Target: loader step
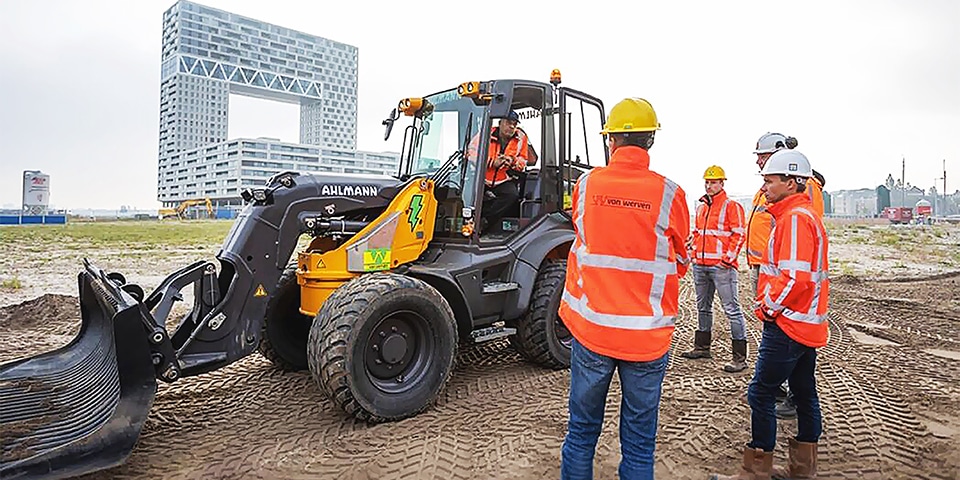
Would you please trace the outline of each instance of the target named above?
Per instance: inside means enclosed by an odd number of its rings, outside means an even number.
[[[519,289],[519,284],[515,282],[509,282],[494,281],[483,283],[482,288],[482,294],[489,294],[507,292]]]
[[[470,335],[474,342],[475,343],[480,343],[516,334],[517,330],[516,328],[501,326],[491,326],[489,327],[483,328],[472,331]]]

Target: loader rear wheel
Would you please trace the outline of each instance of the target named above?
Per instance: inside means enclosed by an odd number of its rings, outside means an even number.
[[[566,260],[544,262],[539,272],[534,285],[530,307],[526,315],[517,322],[517,332],[510,341],[525,359],[546,367],[557,369],[568,368],[570,364],[572,340],[572,335],[559,317],[558,312],[566,275]]]
[[[309,368],[315,381],[335,404],[358,419],[373,422],[391,421],[413,416],[427,408],[433,403],[451,375],[457,346],[457,328],[452,310],[447,302],[437,290],[419,279],[391,273],[377,273],[360,276],[337,289],[322,306],[312,324],[307,347]]]
[[[308,369],[307,352],[307,341],[312,319],[300,313],[300,288],[297,282],[296,265],[290,265],[283,272],[278,282],[273,295],[268,302],[261,333],[261,340],[257,350],[276,366],[285,371],[299,371]]]

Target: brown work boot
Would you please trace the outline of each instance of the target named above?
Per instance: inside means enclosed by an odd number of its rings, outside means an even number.
[[[765,452],[761,449],[754,449],[746,447],[743,452],[743,459],[740,473],[730,476],[715,474],[710,475],[710,480],[770,480],[773,461],[773,452]]]
[[[772,478],[779,479],[816,479],[817,473],[817,443],[800,442],[792,438],[789,439],[788,462],[788,467],[777,467],[772,470]]]
[[[690,359],[707,358],[711,358],[710,348],[711,340],[711,332],[709,331],[703,332],[698,330],[695,333],[694,349],[680,354],[682,357]]]
[[[747,344],[746,340],[732,340],[732,361],[723,366],[723,370],[730,373],[734,373],[742,371],[747,368],[746,360],[747,350]]]

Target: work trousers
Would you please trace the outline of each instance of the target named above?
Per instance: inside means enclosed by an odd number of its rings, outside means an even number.
[[[797,411],[798,433],[795,440],[802,442],[817,443],[822,432],[822,420],[816,384],[815,373],[817,353],[816,349],[799,343],[791,338],[773,321],[765,321],[757,358],[754,376],[748,388],[748,402],[752,410],[751,421],[752,439],[748,446],[752,448],[760,448],[766,451],[773,451],[776,444],[776,420],[775,413],[776,397],[782,383],[788,379]]]
[[[572,348],[568,430],[562,448],[561,479],[592,479],[595,450],[602,427],[608,390],[615,369],[618,373],[622,392],[619,428],[621,448],[621,460],[618,472],[621,480],[653,480],[654,458],[661,391],[669,354],[649,362],[633,362],[620,360],[595,353],[574,340]]]
[[[698,312],[698,331],[711,332],[713,324],[713,302],[715,293],[720,297],[722,307],[730,323],[732,340],[745,340],[745,319],[738,298],[738,270],[731,268],[726,268],[719,266],[706,266],[694,264],[693,269]]]

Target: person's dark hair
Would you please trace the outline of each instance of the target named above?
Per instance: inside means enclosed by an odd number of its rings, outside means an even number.
[[[623,133],[613,134],[617,140],[617,144],[621,146],[637,146],[646,150],[648,150],[653,146],[654,142],[655,132],[639,132],[635,133]]]
[[[777,174],[781,181],[786,182],[793,178],[797,186],[797,193],[801,193],[805,192],[807,179],[804,177]]]

